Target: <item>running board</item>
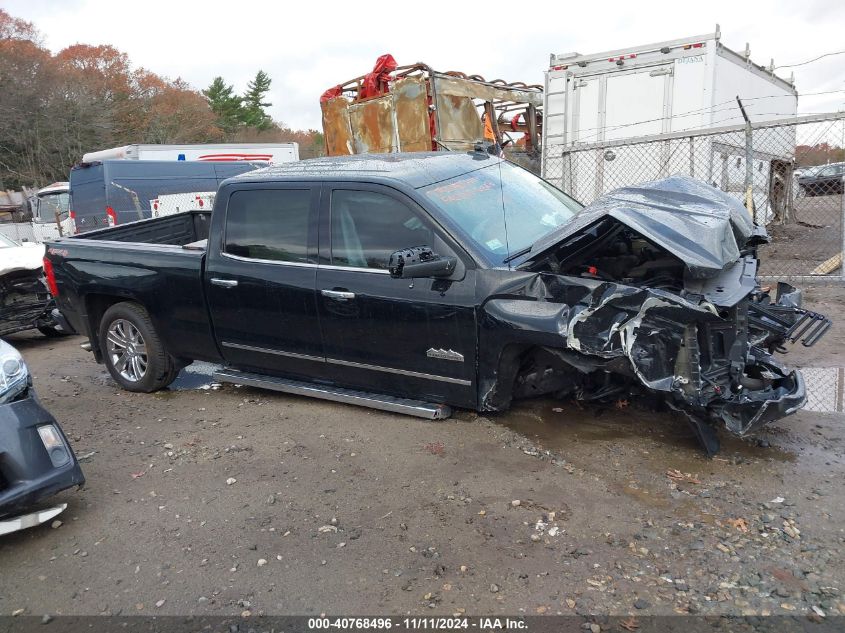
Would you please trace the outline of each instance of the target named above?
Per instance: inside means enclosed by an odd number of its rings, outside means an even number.
[[[432,420],[448,418],[451,414],[450,406],[341,388],[319,385],[283,378],[239,371],[234,369],[225,368],[214,372],[213,379],[219,382],[237,384],[267,389],[292,394],[311,397],[409,415]]]

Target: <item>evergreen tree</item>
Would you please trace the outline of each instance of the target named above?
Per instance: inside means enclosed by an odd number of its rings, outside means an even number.
[[[263,71],[259,70],[254,79],[249,82],[247,86],[247,91],[243,97],[243,110],[241,121],[247,125],[261,130],[265,130],[273,127],[273,122],[270,116],[265,112],[265,108],[271,106],[272,103],[265,101],[266,95],[269,91],[271,83],[270,77]]]
[[[222,77],[217,76],[211,84],[203,93],[207,100],[210,108],[217,118],[217,125],[227,134],[232,134],[243,120],[244,110],[242,98],[234,93],[233,85],[226,85]]]

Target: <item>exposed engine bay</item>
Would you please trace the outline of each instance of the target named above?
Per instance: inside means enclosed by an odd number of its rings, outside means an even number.
[[[639,234],[613,219],[606,219],[601,221],[590,230],[561,245],[561,249],[549,255],[545,262],[550,272],[580,277],[627,284],[679,293],[683,292],[684,264],[679,258],[652,244]]]
[[[512,398],[531,397],[544,393],[590,401],[610,401],[634,396],[652,398],[684,414],[709,455],[718,451],[719,442],[712,425],[720,421],[731,432],[741,436],[753,433],[766,423],[799,410],[806,398],[802,374],[784,366],[772,356],[798,340],[807,346],[815,344],[832,324],[826,317],[801,309],[801,292],[782,282],[772,289],[759,286],[757,248],[769,240],[737,200],[701,182],[680,176],[614,191],[583,210],[573,222],[535,247],[520,269],[538,274],[527,282],[524,293],[547,305],[532,307],[532,320],[542,313],[543,328],[555,327],[566,343],[530,349],[517,358]],[[513,320],[518,306],[489,303],[487,309],[496,320]],[[493,391],[489,402],[495,409],[497,392]]]
[[[44,251],[43,245],[30,244],[20,245],[4,237],[0,242],[0,337],[16,332],[36,328],[45,333],[53,334],[55,325],[51,314],[53,303],[43,275],[42,262]]]
[[[49,316],[48,309],[51,299],[41,271],[19,270],[0,276],[0,336],[49,324]]]

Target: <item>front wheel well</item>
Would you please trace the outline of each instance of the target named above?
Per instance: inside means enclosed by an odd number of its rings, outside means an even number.
[[[518,381],[521,375],[531,363],[534,358],[542,353],[543,347],[529,344],[511,343],[501,349],[498,356],[495,373],[482,382],[483,393],[481,405],[483,410],[502,411],[508,409],[514,397],[520,397],[517,393],[519,389]]]
[[[481,400],[481,410],[502,411],[508,409],[512,401],[552,394],[561,395],[575,393],[590,399],[606,397],[626,389],[630,381],[626,363],[621,359],[608,359],[586,356],[574,351],[537,345],[510,344],[504,347],[500,352],[495,375],[480,383],[484,390]]]

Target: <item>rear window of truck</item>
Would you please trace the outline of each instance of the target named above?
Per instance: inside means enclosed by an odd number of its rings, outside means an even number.
[[[250,259],[284,262],[312,263],[307,254],[311,192],[307,189],[283,189],[279,190],[248,190],[234,192],[229,199],[226,214],[224,253]]]

